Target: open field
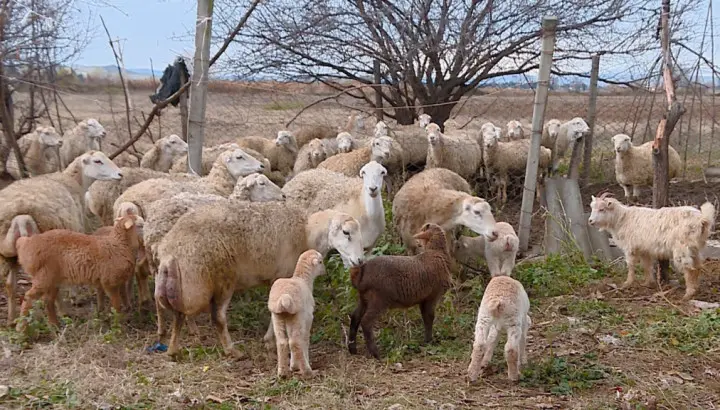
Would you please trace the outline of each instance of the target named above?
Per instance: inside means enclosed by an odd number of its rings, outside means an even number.
[[[319,374],[313,381],[276,380],[274,357],[265,353],[261,339],[268,325],[267,287],[234,296],[229,315],[231,336],[246,358],[235,360],[223,357],[208,314],[198,316],[199,334],[190,336],[186,327],[181,342],[184,349],[180,362],[172,362],[162,353],[145,353],[145,348],[156,342],[154,309],[127,314],[126,321],[114,314],[95,315],[94,296],[86,291],[64,320],[66,325],[54,336],[48,328],[43,309],[38,309],[28,339],[5,327],[0,331],[0,408],[245,408],[430,409],[476,408],[481,407],[543,409],[557,408],[608,409],[708,409],[720,407],[720,308],[701,311],[680,301],[685,286],[678,274],[664,291],[639,286],[628,290],[616,289],[625,279],[624,263],[583,262],[575,250],[566,255],[528,260],[518,265],[515,274],[530,294],[532,324],[528,343],[529,363],[518,386],[508,383],[503,355],[504,335],[496,348],[490,375],[473,387],[465,381],[476,315],[488,276],[486,270],[464,272],[468,279],[457,281],[437,309],[433,345],[421,346],[422,325],[418,309],[386,314],[376,330],[382,361],[366,358],[363,337],[359,337],[359,356],[349,355],[344,347],[350,312],[354,309],[356,294],[336,255],[327,262],[328,274],[315,281],[316,310],[309,361]],[[210,92],[205,138],[209,146],[245,135],[273,136],[299,109],[318,98],[312,94],[256,91],[244,93]],[[614,183],[609,137],[632,126],[634,96],[600,96],[598,106],[596,163],[591,174],[595,183],[583,191],[584,200],[606,188],[618,195],[623,190]],[[456,118],[461,125],[476,114],[480,116],[468,126],[473,130],[489,119],[499,125],[517,117],[528,125],[533,110],[530,94],[502,93],[472,98]],[[98,93],[65,95],[65,101],[77,118],[97,117],[116,144],[126,140],[127,130],[122,95]],[[719,206],[720,184],[680,181],[670,185],[671,203],[699,205],[707,199]],[[712,131],[706,114],[702,127],[694,119],[691,129],[700,130],[690,140],[688,179],[696,179],[707,158]],[[349,111],[333,101],[317,105],[298,118],[289,129],[305,124],[342,125]],[[585,115],[588,100],[582,95],[564,94],[550,97],[547,116],[564,120]],[[720,303],[720,262],[707,262],[697,300]],[[502,209],[493,208],[497,219],[517,226],[522,180],[509,189],[510,202]],[[178,109],[170,107],[151,128],[154,136],[180,132]],[[373,253],[395,254],[404,251],[393,234],[389,204],[385,204],[389,229]],[[536,208],[530,241],[537,244],[542,238],[544,212]],[[133,92],[135,110],[150,111],[149,90]],[[0,325],[6,325],[6,294],[0,294]],[[136,145],[141,153],[150,146],[147,138]],[[22,277],[20,292],[28,290],[27,277]],[[640,201],[646,203],[652,198],[647,188]],[[639,114],[644,127],[650,111]],[[66,114],[65,128],[73,121]],[[717,141],[712,152],[720,152]]]

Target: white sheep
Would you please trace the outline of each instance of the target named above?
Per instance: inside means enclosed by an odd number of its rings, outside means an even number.
[[[90,150],[102,151],[102,141],[106,135],[106,131],[102,125],[94,118],[90,118],[79,123],[73,128],[65,133],[63,137],[63,143],[60,149],[61,168],[64,169],[77,157]]]
[[[155,283],[155,297],[162,307],[174,311],[173,328],[168,350],[168,355],[175,356],[179,351],[178,338],[185,315],[192,316],[211,306],[214,310],[212,317],[225,353],[234,356],[239,356],[239,352],[233,347],[227,327],[227,310],[234,292],[270,283],[279,278],[292,276],[299,256],[308,249],[315,249],[324,256],[332,249],[338,250],[343,260],[354,266],[362,264],[364,260],[360,227],[357,221],[349,215],[335,211],[323,211],[307,216],[304,209],[290,202],[273,202],[253,203],[229,201],[208,205],[183,215],[163,239],[158,249],[160,264]],[[274,338],[272,320],[264,339],[269,344]]]
[[[292,171],[295,161],[297,157],[299,148],[295,138],[291,132],[286,130],[282,130],[277,132],[277,137],[273,140],[257,136],[250,136],[241,138],[236,141],[241,148],[249,148],[258,152],[270,161],[270,166],[273,171],[278,171],[285,176],[289,175]]]
[[[291,370],[299,369],[304,377],[311,377],[313,373],[309,361],[309,347],[314,307],[313,286],[315,278],[326,273],[323,263],[323,257],[318,251],[311,249],[300,255],[292,278],[279,278],[273,284],[270,290],[268,301],[268,308],[271,313],[276,343],[278,362],[277,376],[283,378],[288,376]]]
[[[612,137],[612,140],[616,154],[615,159],[615,176],[617,181],[623,188],[626,199],[638,198],[640,194],[640,188],[643,186],[652,186],[654,176],[653,153],[653,141],[649,141],[641,145],[637,146],[632,145],[630,136],[623,134],[618,134]],[[682,167],[682,161],[676,150],[672,146],[668,146],[668,173],[669,178],[675,178],[680,174]],[[632,185],[632,196],[630,189]]]
[[[514,120],[510,120],[506,125],[507,131],[506,135],[508,140],[512,141],[522,139],[524,138],[524,132],[521,122]]]
[[[356,177],[359,173],[362,167],[370,161],[375,161],[388,168],[393,170],[395,176],[401,173],[403,169],[404,159],[404,152],[399,144],[388,137],[375,137],[370,140],[369,146],[357,149],[347,153],[338,154],[330,157],[318,165],[318,169],[325,169],[343,174],[349,177]]]
[[[63,142],[59,134],[56,132],[55,128],[50,126],[44,127],[38,126],[35,131],[22,137],[18,141],[18,146],[23,157],[26,168],[30,177],[59,171],[60,167],[59,150]],[[5,169],[14,179],[21,179],[20,171],[17,163],[17,159],[13,150],[10,150]]]
[[[484,254],[490,273],[492,277],[502,275],[511,276],[515,265],[516,257],[519,247],[519,240],[512,226],[505,222],[498,222],[495,226],[495,230],[498,234],[498,238],[493,241],[484,241]]]
[[[478,234],[486,236],[490,240],[495,240],[498,233],[494,231],[495,221],[490,204],[482,198],[472,196],[467,181],[452,171],[442,168],[431,168],[423,171],[415,175],[406,182],[396,195],[392,205],[393,222],[404,244],[410,253],[416,253],[417,245],[413,237],[425,223],[434,223],[440,225],[445,232],[453,232],[458,226],[465,226]],[[455,245],[451,243],[450,249]]]
[[[254,202],[279,201],[284,201],[286,196],[280,187],[275,184],[264,174],[253,173],[237,181],[235,188],[229,199]]]
[[[545,125],[541,141],[541,145],[551,150],[552,172],[556,172],[559,166],[560,160],[563,159],[567,151],[588,134],[590,130],[588,125],[581,117],[576,117],[558,126],[559,120],[551,120]],[[551,132],[557,128],[557,133]]]
[[[202,170],[189,170],[187,162],[188,158],[186,154],[175,159],[169,173],[174,174],[184,174],[189,172],[199,176],[206,176],[210,171],[215,161],[220,154],[230,149],[236,149],[241,147],[236,143],[224,143],[210,147],[203,147],[202,152]],[[262,161],[262,159],[255,157],[259,160]],[[269,162],[267,166],[269,167]]]
[[[336,137],[337,152],[332,155],[339,153],[346,153],[361,147],[359,141],[355,138],[348,132],[340,132]]]
[[[377,162],[371,161],[364,165],[359,172],[359,177],[348,177],[341,174],[320,168],[303,172],[288,182],[283,188],[288,200],[303,207],[308,214],[328,209],[333,209],[349,214],[359,221],[362,232],[364,249],[371,249],[385,230],[385,218],[384,207],[380,193],[382,189],[383,179],[387,174],[387,170]]]
[[[635,263],[640,262],[645,270],[646,278],[645,286],[650,286],[655,280],[656,274],[653,265],[656,260],[672,260],[675,269],[684,273],[686,289],[684,300],[690,299],[697,291],[702,260],[700,253],[705,246],[712,227],[715,221],[715,207],[707,201],[698,209],[690,206],[668,207],[657,209],[635,206],[627,206],[605,193],[598,197],[592,196],[590,205],[591,213],[587,224],[610,233],[618,246],[624,252],[628,268],[628,275],[623,287],[630,287],[635,281]]]
[[[485,289],[477,317],[474,340],[472,345],[471,362],[468,368],[468,375],[470,383],[475,383],[485,370],[490,362],[500,331],[507,330],[507,341],[505,345],[505,355],[508,371],[508,378],[514,382],[519,380],[521,366],[527,363],[527,354],[526,349],[528,328],[532,325],[529,315],[529,299],[523,285],[518,281],[508,276],[497,276],[492,278]]]
[[[293,169],[293,177],[303,171],[316,168],[321,163],[328,157],[328,151],[323,141],[317,139],[313,139],[306,144],[299,150]]]
[[[389,136],[399,144],[402,149],[405,164],[419,167],[424,165],[427,157],[428,145],[427,136],[424,127],[420,128],[414,126],[395,129],[390,131],[385,122],[380,121],[375,125],[374,137]]]
[[[481,165],[482,157],[482,153],[480,147],[474,138],[462,135],[451,135],[446,133],[442,133],[438,125],[434,123],[430,123],[426,128],[428,143],[428,149],[426,163],[426,168],[445,168],[455,172],[466,180],[472,179]]]
[[[158,139],[150,149],[143,156],[140,163],[140,167],[147,168],[163,172],[168,172],[177,158],[188,152],[188,144],[175,134]]]

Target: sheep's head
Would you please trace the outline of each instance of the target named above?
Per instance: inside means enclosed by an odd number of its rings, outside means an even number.
[[[507,135],[512,139],[517,139],[522,137],[523,135],[523,130],[522,126],[520,122],[515,120],[510,120],[506,125],[507,131]]]
[[[262,172],[265,168],[265,165],[258,160],[239,148],[231,151],[225,151],[221,156],[224,160],[226,166],[231,175],[236,179],[258,172]]]
[[[376,161],[370,161],[362,167],[359,174],[363,181],[364,188],[371,198],[376,198],[380,193],[383,186],[384,177],[388,174],[386,168]]]
[[[611,197],[611,193],[605,192],[598,196],[599,197],[591,196],[591,204],[590,202],[591,213],[588,219],[588,225],[601,229],[608,227],[614,218],[614,211],[620,206],[620,202],[616,199]]]
[[[122,173],[119,167],[110,160],[103,152],[91,150],[81,155],[79,159],[82,165],[82,171],[85,177],[94,180],[120,180],[122,177]]]
[[[488,241],[494,241],[498,236],[498,232],[494,229],[496,223],[489,203],[482,198],[467,196],[462,200],[460,212],[455,221],[458,225],[462,225],[470,229],[480,235],[484,235]]]
[[[36,130],[38,140],[43,146],[48,147],[59,147],[63,144],[62,138],[56,131],[54,127],[50,126],[45,127],[38,127]]]
[[[441,137],[442,133],[439,126],[434,123],[429,123],[425,128],[429,144],[434,145],[438,145],[441,141]]]
[[[351,266],[360,266],[365,260],[362,237],[359,223],[356,219],[349,215],[341,212],[336,212],[333,216],[330,222],[328,234],[328,241],[331,247],[335,249],[339,252],[346,267]]]
[[[122,202],[117,206],[117,210],[115,214],[116,219],[118,219],[128,215],[133,215],[142,216],[140,209],[135,203],[131,202]]]
[[[171,134],[170,136],[164,137],[158,140],[158,144],[162,152],[167,155],[174,158],[183,154],[187,153],[188,149],[188,144],[184,141],[176,134]]]
[[[550,119],[546,124],[546,128],[549,136],[554,139],[558,136],[559,130],[561,126],[561,122],[559,120],[555,119]]]
[[[418,124],[421,129],[425,129],[431,122],[432,118],[431,116],[425,113],[422,114],[418,116]]]
[[[317,276],[324,275],[326,272],[323,262],[323,258],[321,253],[313,249],[309,249],[301,254],[296,265],[295,275],[300,276],[306,276],[312,279],[316,278]]]
[[[425,223],[422,227],[419,233],[415,234],[413,237],[420,245],[423,249],[447,249],[447,241],[443,229],[438,225],[434,223]]]
[[[590,130],[588,125],[583,119],[579,117],[575,117],[567,123],[568,135],[572,140],[576,141],[584,137]]]
[[[322,162],[327,158],[327,152],[323,141],[319,139],[315,138],[307,143],[308,149],[307,154],[310,161],[315,167]]]
[[[388,128],[385,122],[383,121],[378,121],[375,126],[374,135],[375,137],[386,136],[388,135]]]
[[[456,120],[452,119],[448,119],[443,123],[445,131],[446,130],[457,130],[459,129],[459,125]]]
[[[390,159],[391,155],[393,140],[387,136],[377,137],[372,139],[371,144],[371,160],[383,164],[387,163]]]
[[[623,134],[615,134],[612,138],[614,149],[617,153],[622,153],[627,152],[631,148],[632,144],[630,136]]]
[[[337,147],[338,145],[338,151],[342,153],[346,153],[352,151],[353,141],[353,137],[350,133],[346,132],[340,132],[336,137]]]
[[[128,234],[131,242],[131,247],[137,249],[141,248],[143,243],[143,232],[144,222],[143,218],[135,214],[128,214],[123,216],[122,216],[115,219],[114,224],[115,228],[122,231],[123,233]]]
[[[253,173],[238,181],[235,188],[235,192],[242,192],[241,197],[252,202],[285,201],[286,197],[281,188],[268,179],[269,178],[263,174]]]
[[[90,118],[80,123],[81,130],[82,130],[87,140],[88,144],[88,149],[95,150],[101,150],[101,144],[102,140],[106,135],[106,131],[102,125],[94,118]]]
[[[453,255],[457,260],[465,263],[469,262],[476,263],[477,259],[484,256],[484,236],[472,237],[463,235],[454,241],[454,250]]]
[[[298,151],[297,141],[294,135],[290,131],[286,130],[278,131],[275,141],[276,146],[285,148],[289,151],[294,153]]]
[[[483,141],[486,141],[494,139],[499,139],[501,134],[501,129],[490,122],[487,122],[482,125],[480,130],[482,137]]]

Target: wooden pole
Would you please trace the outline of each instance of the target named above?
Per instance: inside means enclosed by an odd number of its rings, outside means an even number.
[[[374,61],[374,84],[376,85],[375,90],[375,108],[376,106],[375,114],[378,122],[383,120],[383,103],[382,96],[380,88],[381,86],[381,81],[380,62],[377,58]]]
[[[584,138],[584,144],[583,167],[580,177],[580,186],[586,186],[588,181],[589,173],[591,167],[594,132],[596,116],[596,106],[598,94],[597,86],[599,73],[600,56],[596,54],[592,56],[592,60],[590,86],[590,95],[587,119],[589,130],[588,134]]]
[[[542,21],[543,38],[542,51],[539,68],[538,83],[533,108],[531,144],[527,162],[519,225],[519,247],[521,252],[526,252],[528,248],[533,205],[535,199],[541,141],[545,111],[548,95],[549,82],[556,37],[555,32],[558,21],[556,16],[545,16]]]
[[[186,142],[188,141],[188,96],[186,92],[180,96],[179,100],[179,104],[181,125],[181,133],[180,137]],[[181,87],[190,80],[186,76],[184,71],[180,69],[180,75]]]
[[[659,123],[653,145],[653,164],[654,168],[653,191],[653,208],[667,207],[669,186],[668,157],[669,138],[680,117],[685,113],[685,109],[681,103],[676,100],[675,87],[672,75],[672,56],[670,50],[669,15],[670,11],[670,0],[662,0],[661,27],[660,33],[663,57],[663,77],[668,107],[667,111]],[[659,264],[659,280],[668,281],[669,260],[661,260]]]
[[[195,40],[195,49],[193,69],[191,76],[189,113],[188,118],[188,165],[190,173],[200,175],[202,168],[202,150],[204,139],[205,116],[207,95],[207,86],[209,74],[210,47],[212,28],[213,0],[198,0]]]

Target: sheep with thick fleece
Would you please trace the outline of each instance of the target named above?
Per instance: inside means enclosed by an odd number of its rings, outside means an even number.
[[[204,176],[208,175],[214,164],[218,156],[229,149],[236,149],[241,147],[236,143],[223,143],[218,145],[206,148],[204,147],[202,151],[202,170],[189,170],[187,159],[188,161],[187,155],[181,156],[176,159],[168,173],[173,174],[184,174],[189,172],[200,176]],[[251,153],[251,151],[246,149],[246,152],[261,161],[263,160],[257,157]],[[269,162],[267,166],[269,169]]]
[[[492,277],[503,275],[507,276],[511,276],[515,265],[516,257],[519,247],[519,240],[512,226],[505,222],[498,222],[495,226],[495,230],[498,234],[498,238],[493,241],[484,241],[484,254],[490,273]]]
[[[264,174],[253,173],[237,181],[236,185],[233,192],[228,198],[244,201],[258,202],[275,201],[284,201],[286,196],[280,187],[274,183]]]
[[[15,297],[16,279],[16,272],[11,266],[9,259],[16,256],[15,239],[23,234],[12,228],[14,218],[24,215],[36,225],[40,232],[56,229],[66,229],[86,233],[84,197],[88,187],[96,180],[119,179],[123,177],[119,168],[101,152],[91,151],[78,157],[62,172],[52,173],[17,181],[0,191],[0,238],[4,238],[0,242],[0,277],[7,277],[6,286],[8,298],[8,322],[12,322],[16,315],[16,301]]]
[[[241,149],[236,149],[223,152],[217,159],[209,175],[205,177],[196,177],[190,181],[180,182],[165,178],[149,179],[132,186],[120,195],[116,200],[113,206],[114,213],[117,217],[119,208],[126,202],[134,204],[136,208],[135,214],[144,216],[144,207],[157,200],[169,197],[182,192],[188,192],[212,194],[228,197],[233,191],[238,178],[243,177],[256,172],[260,172],[264,169],[264,165]]]
[[[154,144],[143,156],[140,163],[140,167],[147,168],[162,172],[168,172],[177,158],[184,155],[188,152],[188,144],[175,134],[158,139]]]
[[[511,141],[515,140],[524,139],[524,131],[522,125],[519,121],[515,120],[510,120],[506,125],[507,132],[506,133],[507,139]]]
[[[346,153],[339,154],[329,157],[317,166],[318,169],[325,169],[339,173],[351,177],[356,177],[359,173],[362,167],[369,162],[374,161],[379,163],[384,166],[393,170],[396,174],[401,170],[404,163],[404,154],[399,144],[387,137],[375,137],[370,140],[369,146],[365,147]]]
[[[715,207],[707,201],[698,209],[690,206],[668,207],[657,209],[635,206],[626,206],[605,193],[598,197],[592,196],[590,205],[591,214],[588,220],[589,225],[610,233],[618,246],[624,252],[628,268],[628,275],[623,287],[631,286],[635,279],[635,266],[639,261],[645,270],[647,287],[655,282],[654,261],[659,260],[671,260],[675,269],[684,273],[686,289],[684,300],[690,299],[697,291],[701,266],[703,262],[700,252],[705,248],[706,242],[715,221]]]
[[[328,151],[326,147],[326,151],[331,152],[335,155],[338,153],[346,153],[359,148],[363,146],[361,142],[348,132],[341,132],[336,136],[334,145],[332,146],[337,145],[337,152]]]
[[[278,366],[277,375],[282,378],[287,377],[292,370],[298,369],[304,377],[312,377],[313,372],[309,362],[309,349],[314,307],[313,286],[315,278],[326,273],[323,263],[323,256],[317,251],[311,248],[300,255],[292,278],[279,278],[273,284],[270,290],[268,300],[268,308],[271,313],[276,343]]]
[[[429,222],[438,224],[447,232],[453,232],[456,227],[464,226],[481,235],[485,236],[490,240],[497,239],[497,234],[494,230],[495,220],[489,203],[483,199],[470,194],[470,187],[464,179],[452,171],[442,168],[433,168],[421,172],[415,175],[406,182],[396,195],[392,205],[393,223],[401,237],[403,243],[411,254],[416,252],[417,246],[413,236],[424,224]]]
[[[328,210],[307,216],[304,209],[290,202],[273,202],[251,203],[229,200],[199,208],[182,216],[164,238],[157,250],[160,264],[155,283],[155,296],[163,308],[174,311],[173,328],[168,350],[168,355],[175,356],[179,351],[178,337],[185,316],[192,316],[209,307],[213,308],[212,317],[225,354],[239,356],[239,352],[233,347],[227,327],[227,310],[234,292],[273,282],[277,278],[292,276],[298,257],[307,249],[315,249],[324,256],[332,249],[336,249],[347,264],[358,265],[364,261],[359,221],[344,213]],[[264,339],[269,344],[274,338],[272,320]]]
[[[519,380],[521,366],[527,364],[527,356],[526,347],[528,330],[532,323],[528,313],[530,305],[528,296],[522,284],[518,281],[508,276],[497,276],[492,278],[485,289],[477,317],[474,340],[472,345],[471,362],[468,368],[468,375],[470,383],[475,383],[485,370],[490,362],[497,342],[497,337],[502,330],[507,330],[507,341],[505,345],[505,357],[507,364],[508,378],[515,383]]]
[[[497,190],[497,196],[503,204],[507,202],[507,185],[509,175],[513,173],[523,173],[527,165],[527,161],[531,143],[531,139],[523,139],[506,142],[502,142],[497,138],[488,137],[483,139],[484,146],[483,151],[483,161],[485,165],[487,178],[494,177]],[[552,155],[550,150],[541,146],[538,168],[539,168],[538,179],[542,179],[544,175],[543,171],[549,167]]]
[[[328,126],[324,126],[318,125],[316,126],[310,126],[302,128],[296,132],[292,133],[294,134],[298,149],[305,145],[311,140],[316,138],[322,140],[335,137],[339,131],[335,128]],[[351,130],[344,130],[349,132]]]
[[[401,148],[403,153],[404,163],[408,165],[412,165],[417,167],[424,166],[427,157],[428,147],[427,135],[425,131],[425,127],[420,128],[415,126],[408,128],[389,130],[385,122],[380,121],[375,125],[374,137],[389,136],[398,143]]]
[[[426,128],[428,143],[428,149],[426,161],[426,169],[437,168],[445,168],[455,172],[466,180],[474,177],[481,165],[482,155],[481,149],[474,138],[462,135],[451,135],[446,133],[442,133],[438,125],[434,123],[430,123]]]
[[[567,151],[578,141],[585,137],[590,130],[588,125],[581,117],[576,117],[566,122],[560,124],[558,120],[552,119],[545,124],[541,141],[541,145],[551,150],[552,156],[551,160],[552,166],[552,172],[556,172],[558,168],[560,160],[563,159]],[[552,132],[557,129],[556,133]]]
[[[61,167],[64,169],[77,157],[90,150],[101,151],[102,147],[102,140],[106,137],[106,132],[103,126],[94,118],[90,118],[82,121],[63,135],[63,143],[60,149],[60,153]]]
[[[33,133],[25,135],[18,140],[18,146],[21,153],[28,173],[30,177],[60,171],[59,150],[63,142],[61,136],[56,132],[55,128],[50,126],[44,127],[38,126]],[[6,164],[6,170],[14,179],[22,179],[14,151],[11,148]]]
[[[643,186],[652,186],[654,177],[653,154],[653,141],[649,141],[641,145],[637,146],[633,146],[630,136],[623,134],[618,134],[612,137],[612,140],[616,154],[615,159],[615,176],[617,181],[622,187],[624,191],[626,199],[638,198],[640,194],[640,188]],[[672,146],[668,146],[668,175],[671,179],[676,177],[680,174],[682,167],[682,161],[677,151]],[[632,187],[632,195],[629,188]]]
[[[258,136],[250,136],[241,138],[236,141],[241,148],[249,148],[258,152],[270,161],[270,166],[273,171],[279,171],[282,175],[287,176],[292,172],[298,153],[298,145],[294,136],[288,131],[283,130],[278,132],[275,140],[273,140]]]
[[[424,251],[414,256],[394,256],[382,255],[369,260],[365,264],[350,269],[351,284],[358,290],[358,305],[352,314],[348,339],[348,349],[351,354],[357,354],[356,342],[357,330],[361,324],[368,352],[378,360],[379,354],[374,340],[373,327],[376,322],[387,309],[400,308],[409,308],[419,304],[424,324],[424,343],[430,343],[432,339],[432,331],[436,306],[451,284],[451,258],[449,254],[445,234],[439,225],[427,222],[414,236],[414,240],[421,241]]]
[[[320,139],[313,139],[306,144],[299,150],[296,161],[293,168],[293,176],[299,174],[300,172],[315,168],[327,158],[327,152],[325,144]]]
[[[360,222],[364,249],[371,249],[385,230],[385,215],[381,192],[384,178],[387,174],[386,168],[376,162],[372,161],[363,166],[359,173],[360,177],[348,177],[341,174],[323,169],[316,169],[303,172],[288,182],[283,188],[288,200],[303,207],[308,214],[328,209],[333,209],[349,214]]]
[[[98,309],[102,311],[104,303],[103,292],[109,296],[112,305],[119,313],[121,309],[122,295],[125,284],[133,275],[142,232],[143,219],[134,215],[129,215],[117,220],[111,233],[104,235],[91,235],[63,229],[55,229],[27,237],[18,238],[16,242],[18,261],[23,270],[32,277],[32,287],[26,292],[21,311],[21,316],[26,316],[34,301],[44,296],[49,323],[59,327],[55,306],[55,302],[60,286],[66,284],[95,286],[98,292]],[[17,326],[17,331],[23,331],[26,323],[22,320]]]

